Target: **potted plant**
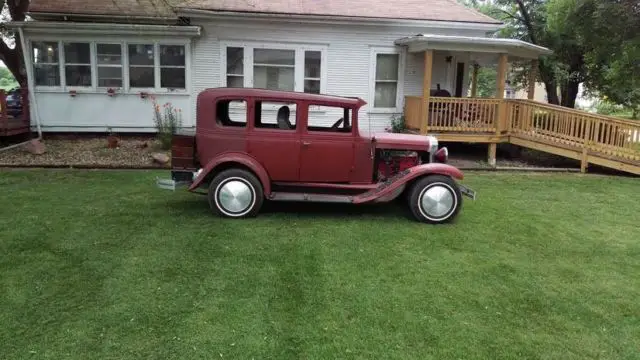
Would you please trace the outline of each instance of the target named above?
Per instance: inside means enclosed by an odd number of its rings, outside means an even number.
[[[108,96],[110,96],[110,97],[115,95],[116,91],[114,88],[108,88],[107,91]]]
[[[113,149],[113,148],[117,148],[118,146],[119,139],[118,138],[112,130],[112,128],[111,127],[107,127],[107,147]]]

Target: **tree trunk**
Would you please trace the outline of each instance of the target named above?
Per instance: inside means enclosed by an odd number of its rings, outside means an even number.
[[[575,108],[575,104],[579,89],[579,82],[569,80],[569,81],[561,86],[561,104],[559,105],[570,108]]]
[[[559,105],[560,101],[558,97],[557,89],[557,85],[555,81],[553,80],[547,80],[549,81],[544,81],[546,93],[547,93],[547,100],[549,104]]]

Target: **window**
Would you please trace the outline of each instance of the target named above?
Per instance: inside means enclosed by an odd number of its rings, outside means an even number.
[[[321,51],[305,51],[304,83],[304,92],[309,93],[313,93],[320,94],[321,77]]]
[[[297,107],[295,103],[268,102],[264,101],[256,101],[255,108],[254,126],[257,128],[268,128],[286,130],[296,130],[296,109]]]
[[[130,44],[128,47],[129,71],[129,83],[130,87],[139,88],[153,88],[155,83],[154,68],[154,46],[151,44],[138,44],[134,45]]]
[[[60,86],[60,75],[58,49],[58,42],[34,42],[32,46],[33,52],[33,61],[35,80],[35,85],[46,86]]]
[[[91,72],[91,51],[89,43],[64,43],[65,79],[66,86],[82,86],[89,87],[92,85]]]
[[[309,131],[338,132],[350,133],[352,128],[351,121],[351,109],[347,108],[314,105],[314,110],[321,110],[319,111],[309,111],[307,127]]]
[[[236,47],[228,47],[226,55],[227,57],[227,87],[244,87],[244,49]]]
[[[180,45],[159,45],[160,57],[160,88],[173,88],[184,89],[186,84],[185,71],[185,47]]]
[[[123,76],[122,71],[122,46],[119,44],[97,44],[97,71],[98,87],[122,87],[123,82],[122,79]]]
[[[156,42],[142,43],[115,43],[59,41],[35,41],[31,43],[32,50],[35,85],[54,87],[84,87],[95,91],[99,88],[124,88],[128,91],[137,92],[142,89],[169,90],[186,90],[189,45],[165,44]]]
[[[376,54],[376,55],[375,80],[375,86],[374,107],[379,108],[395,108],[397,99],[398,82],[399,54]]]
[[[254,45],[242,43],[223,43],[221,51],[223,55],[222,79],[225,87],[248,87],[312,93],[321,93],[326,85],[326,70],[323,64],[324,60],[325,48],[316,46],[302,46],[275,44],[258,44]]]
[[[294,91],[295,54],[295,50],[254,49],[254,87],[268,89]]]
[[[223,100],[216,103],[216,122],[221,125],[229,127],[246,127],[247,111],[246,101],[242,100]]]

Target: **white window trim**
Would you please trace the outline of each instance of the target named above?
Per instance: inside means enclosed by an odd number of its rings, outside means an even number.
[[[35,85],[35,91],[46,92],[67,92],[73,90],[79,93],[104,93],[108,87],[99,87],[97,77],[97,44],[121,44],[122,48],[122,72],[123,82],[122,87],[115,88],[118,92],[126,94],[138,94],[141,92],[147,92],[150,94],[168,94],[189,95],[191,86],[191,47],[190,40],[148,40],[144,41],[133,40],[129,41],[97,40],[93,39],[89,40],[81,38],[60,40],[52,37],[44,36],[27,40],[27,46],[29,50],[29,66],[33,67],[33,42],[55,42],[58,46],[58,67],[60,79],[60,85],[56,86],[51,86]],[[90,43],[91,59],[92,83],[91,87],[68,86],[66,83],[65,72],[64,43]],[[128,44],[150,44],[154,46],[154,87],[150,88],[131,88],[129,85],[129,71]],[[160,82],[160,74],[159,45],[180,45],[185,47],[185,89],[178,89],[162,88]]]
[[[58,70],[58,75],[60,78],[60,82],[64,81],[61,76],[64,76],[64,74],[62,66],[62,62],[60,56],[62,51],[60,49],[61,42],[57,40],[49,39],[33,39],[28,41],[29,57],[29,62],[28,66],[31,66],[34,78],[33,81],[34,86],[38,89],[43,89],[51,91],[54,91],[61,88],[61,86],[40,85],[35,85],[35,66],[33,57],[34,53],[33,48],[33,42],[41,42],[56,43],[57,46],[58,58],[56,63],[40,63],[46,65],[57,66]]]
[[[368,113],[400,113],[403,111],[404,77],[406,62],[406,53],[403,49],[395,47],[387,47],[371,46],[370,51],[369,78],[369,99],[368,104],[369,106]],[[374,107],[375,96],[376,72],[376,63],[378,54],[398,54],[398,75],[396,97],[396,106],[391,108]]]
[[[91,81],[90,85],[86,86],[78,85],[70,85],[66,87],[70,90],[82,90],[91,89],[95,87],[94,74],[95,55],[94,48],[94,44],[89,43],[89,52],[90,60],[89,64],[83,63],[66,63],[66,57],[64,48],[65,44],[76,43],[88,43],[83,41],[69,40],[64,40],[59,43],[61,47],[59,51],[59,57],[61,65],[61,84],[66,84],[66,70],[67,66],[85,66],[89,65],[91,73]]]
[[[244,61],[243,62],[244,67],[243,82],[244,87],[249,88],[253,88],[253,69],[254,65],[253,58],[253,52],[254,48],[281,50],[295,50],[294,81],[294,91],[300,92],[304,92],[304,79],[305,51],[319,51],[321,55],[320,93],[326,93],[327,89],[327,45],[295,44],[260,42],[220,41],[220,64],[219,75],[220,73],[219,87],[227,87],[227,47],[232,47],[243,48]]]
[[[121,86],[116,89],[125,89],[125,62],[127,62],[125,58],[126,53],[125,50],[126,45],[122,42],[106,41],[96,41],[95,48],[96,53],[95,58],[95,80],[96,88],[101,90],[105,90],[110,87],[99,86],[98,68],[102,67],[105,68],[121,68]],[[119,65],[111,64],[98,64],[98,45],[120,45],[120,50],[121,62]]]

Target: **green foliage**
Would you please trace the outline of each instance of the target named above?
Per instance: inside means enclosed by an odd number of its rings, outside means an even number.
[[[161,106],[153,99],[154,115],[154,121],[157,131],[157,135],[163,149],[167,150],[171,148],[172,137],[182,125],[181,109],[174,108],[172,104],[168,102]]]
[[[478,69],[477,86],[478,87],[477,94],[478,97],[486,97],[484,98],[495,97],[496,87],[497,72],[495,66],[489,67],[481,67]]]
[[[18,86],[18,84],[11,72],[6,68],[4,67],[0,67],[0,88],[5,90],[9,90],[14,88]]]
[[[391,126],[386,129],[388,132],[395,133],[404,133],[407,131],[405,123],[405,119],[404,115],[399,115],[401,116],[396,116],[392,117],[391,122]]]

